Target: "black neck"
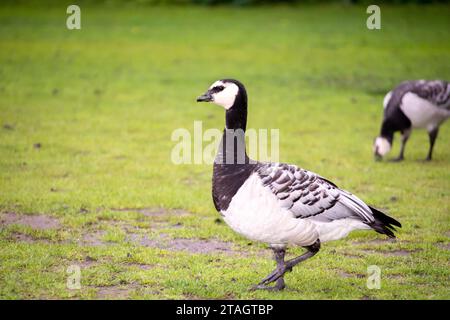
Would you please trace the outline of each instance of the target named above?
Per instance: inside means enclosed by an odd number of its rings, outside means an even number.
[[[239,164],[244,164],[249,162],[249,159],[246,153],[245,142],[245,134],[247,119],[247,98],[245,90],[246,89],[240,88],[235,100],[233,106],[226,111],[226,125],[216,157],[216,164],[230,165]]]
[[[246,153],[245,136],[245,132],[241,129],[224,129],[223,135],[220,143],[218,149],[215,160],[215,165],[226,166],[232,166],[244,164],[249,164],[249,159]]]
[[[392,145],[394,132],[396,131],[395,126],[388,122],[383,122],[380,132],[380,136],[381,136],[388,140],[391,145]]]
[[[226,111],[226,128],[236,130],[241,129],[244,131],[246,130],[247,116],[247,97],[245,91],[240,90],[237,95],[233,106]]]
[[[383,121],[380,132],[381,136],[385,137],[388,141],[392,144],[394,132],[401,131],[411,128],[411,122],[409,118],[405,115],[399,106],[395,106],[395,107],[385,110],[384,120]]]

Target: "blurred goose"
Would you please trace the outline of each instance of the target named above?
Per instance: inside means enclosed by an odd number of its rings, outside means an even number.
[[[400,161],[404,159],[404,149],[413,128],[425,128],[428,132],[430,144],[428,154],[425,160],[431,160],[433,148],[439,131],[439,127],[446,119],[450,117],[450,83],[438,80],[432,81],[418,80],[420,81],[407,81],[402,83],[386,95],[383,102],[384,112],[380,135],[375,140],[373,149],[376,159],[379,160],[390,151],[392,146],[394,133],[400,131],[402,136],[400,154],[394,161]]]
[[[367,205],[357,197],[346,191],[338,188],[334,183],[316,174],[293,165],[278,163],[263,163],[249,159],[245,150],[245,132],[247,120],[247,96],[245,88],[238,80],[225,79],[214,82],[205,94],[196,99],[200,102],[212,102],[226,108],[226,126],[214,163],[212,185],[212,196],[215,207],[223,217],[226,223],[236,232],[252,240],[268,243],[273,251],[277,268],[253,288],[282,290],[285,286],[284,274],[299,263],[315,255],[323,242],[340,239],[346,236],[353,230],[362,229],[373,230],[394,238],[395,226],[402,227],[398,221]],[[285,260],[286,249],[288,245],[296,245],[306,248],[306,253],[290,260]],[[274,286],[268,285],[275,282]]]

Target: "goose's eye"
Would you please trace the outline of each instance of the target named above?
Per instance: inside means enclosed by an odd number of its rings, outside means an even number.
[[[215,87],[214,87],[210,90],[214,93],[219,92],[223,90],[224,88],[224,86],[217,86]]]

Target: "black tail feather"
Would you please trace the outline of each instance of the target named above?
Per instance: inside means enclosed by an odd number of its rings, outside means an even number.
[[[387,236],[391,238],[395,238],[395,236],[394,232],[397,231],[394,227],[394,226],[402,228],[401,227],[401,223],[393,218],[374,208],[369,206],[373,214],[375,221],[369,225],[375,230],[375,231],[382,234],[386,234]]]

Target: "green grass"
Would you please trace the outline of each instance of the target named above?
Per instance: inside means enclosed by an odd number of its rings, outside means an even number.
[[[0,218],[14,212],[18,217],[43,215],[56,219],[59,227],[41,230],[20,223],[0,225],[0,299],[44,298],[110,298],[165,299],[170,298],[311,299],[450,299],[449,262],[450,131],[447,124],[441,128],[432,163],[424,163],[429,141],[424,131],[415,131],[408,144],[404,163],[373,162],[371,144],[380,127],[383,94],[404,79],[429,78],[450,79],[450,42],[446,41],[450,20],[449,6],[382,6],[382,30],[367,31],[365,7],[318,6],[238,8],[82,7],[82,30],[69,32],[65,27],[65,7],[46,8],[0,7]],[[263,245],[250,243],[219,221],[210,196],[211,165],[173,165],[169,158],[172,149],[171,132],[178,127],[192,130],[194,120],[202,120],[204,128],[224,128],[223,109],[194,102],[215,79],[233,76],[246,84],[250,99],[248,128],[280,128],[280,158],[323,175],[400,220],[403,225],[396,243],[378,241],[384,237],[372,232],[355,232],[344,240],[324,244],[321,252],[286,276],[288,289],[278,293],[247,290],[275,267]],[[129,240],[133,236],[170,245],[176,239],[227,241],[233,252],[212,251],[208,252],[176,251]],[[366,286],[368,265],[378,265],[382,270],[382,289],[370,291]],[[67,267],[74,264],[81,267],[81,290],[67,290]],[[290,250],[290,255],[302,253],[299,248]],[[399,151],[397,139],[393,153]]]

